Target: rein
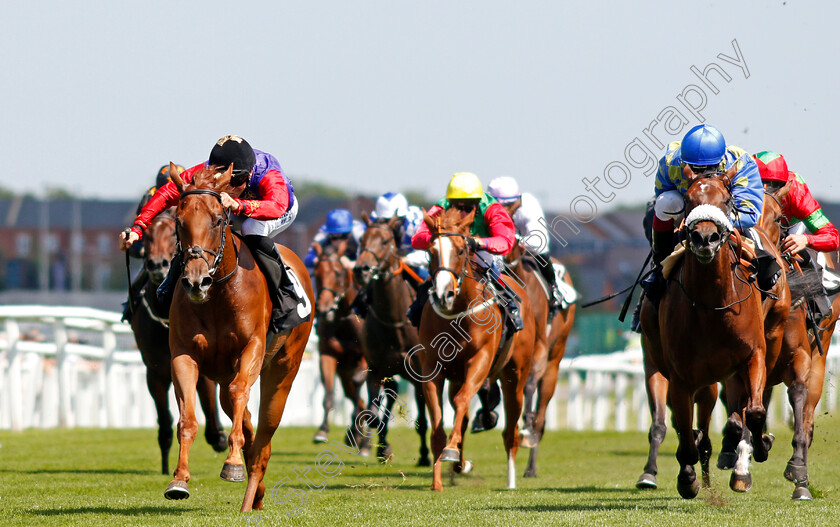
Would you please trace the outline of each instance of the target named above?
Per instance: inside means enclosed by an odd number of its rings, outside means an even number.
[[[691,303],[692,307],[697,307],[708,310],[717,311],[723,311],[728,309],[749,299],[753,293],[753,286],[748,280],[744,280],[738,273],[738,269],[740,268],[743,261],[740,257],[741,244],[740,243],[740,237],[738,237],[738,249],[732,246],[732,242],[727,243],[728,247],[732,250],[737,262],[733,273],[736,279],[747,285],[749,289],[749,293],[744,297],[723,306],[708,306],[693,299],[690,296],[683,286],[682,273],[685,266],[683,265],[680,267],[679,278],[676,282],[679,286],[683,294]]]
[[[181,272],[182,274],[189,260],[201,258],[208,266],[211,277],[218,269],[224,254],[226,234],[231,221],[230,213],[226,213],[220,231],[220,238],[217,251],[210,250],[197,245],[185,249],[181,249],[180,253],[182,257],[181,264]],[[221,194],[210,189],[192,189],[182,193],[179,200],[183,200],[186,196],[193,195],[210,195],[217,199],[220,205],[222,204]],[[233,245],[236,258],[236,264],[231,272],[219,280],[214,280],[213,284],[221,284],[227,281],[237,272],[239,265],[239,252],[235,243]],[[206,253],[214,257],[212,265],[203,253]],[[179,236],[177,247],[181,248],[180,238]]]

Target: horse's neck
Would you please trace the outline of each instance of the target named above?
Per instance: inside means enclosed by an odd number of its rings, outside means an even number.
[[[378,314],[385,315],[387,308],[394,314],[395,320],[401,320],[405,317],[402,316],[411,300],[407,291],[410,287],[398,269],[392,266],[389,271],[387,278],[374,280],[372,283],[371,305],[376,309]]]

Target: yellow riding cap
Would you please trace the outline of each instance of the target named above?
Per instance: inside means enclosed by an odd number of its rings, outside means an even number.
[[[468,172],[460,172],[453,175],[448,185],[446,193],[446,199],[481,199],[484,195],[483,187],[480,180],[475,174]]]

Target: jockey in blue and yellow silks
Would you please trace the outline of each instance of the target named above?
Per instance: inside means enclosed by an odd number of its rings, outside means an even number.
[[[689,130],[682,140],[670,143],[665,155],[660,159],[655,185],[655,196],[652,224],[652,241],[654,270],[642,284],[649,298],[657,305],[664,283],[661,272],[661,263],[673,250],[676,243],[675,228],[684,216],[684,197],[690,182],[684,178],[683,169],[687,165],[697,174],[726,171],[734,166],[738,170],[728,186],[735,202],[731,218],[733,225],[743,232],[757,224],[763,208],[764,188],[756,162],[745,150],[733,145],[727,145],[721,132],[709,125],[698,125]],[[631,326],[637,331],[639,307],[638,305]]]

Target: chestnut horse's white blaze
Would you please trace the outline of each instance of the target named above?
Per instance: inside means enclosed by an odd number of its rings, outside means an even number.
[[[444,271],[437,274],[435,278],[435,290],[438,299],[444,303],[444,307],[451,309],[454,302],[454,294],[447,299],[446,292],[455,290],[455,278],[452,272]],[[451,241],[448,237],[440,237],[436,240],[439,244],[439,255],[442,268],[451,269],[450,262],[453,249],[453,245]]]

